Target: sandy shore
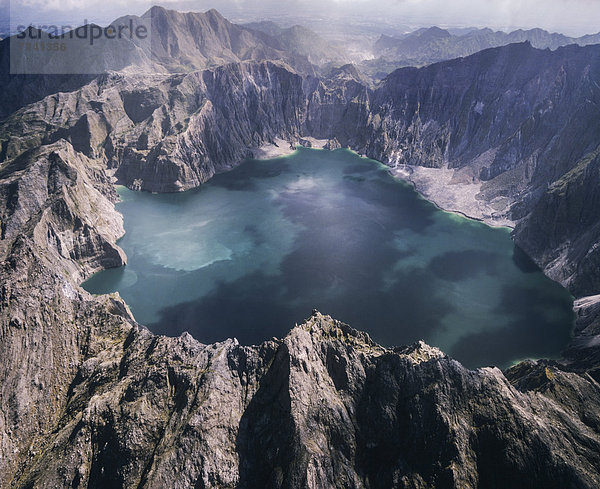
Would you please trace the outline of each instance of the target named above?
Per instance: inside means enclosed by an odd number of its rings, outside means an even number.
[[[479,198],[481,190],[481,182],[470,182],[462,178],[457,178],[457,173],[454,169],[442,168],[428,168],[415,166],[401,165],[390,169],[392,175],[412,183],[417,191],[425,198],[434,203],[442,210],[459,214],[481,221],[491,226],[514,228],[515,223],[506,216],[506,203],[499,200],[487,203]]]
[[[500,199],[490,202],[486,202],[479,197],[481,190],[481,183],[454,169],[444,168],[427,168],[418,166],[400,165],[396,167],[390,167],[390,173],[395,177],[410,182],[423,197],[437,205],[442,210],[459,214],[469,218],[481,221],[491,226],[514,228],[515,223],[506,216],[507,204]],[[269,144],[253,150],[254,157],[258,159],[267,159],[290,155],[294,152],[299,145],[320,149],[324,147],[328,141],[309,137],[292,142],[281,139],[275,139],[273,144]]]
[[[253,149],[254,158],[259,159],[267,159],[290,155],[295,151],[298,145],[305,146],[317,149],[322,149],[327,144],[328,140],[322,140],[310,137],[299,140],[290,142],[282,139],[275,139],[273,144],[264,145],[259,148]]]

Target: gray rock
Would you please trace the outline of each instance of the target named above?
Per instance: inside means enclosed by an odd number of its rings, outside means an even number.
[[[324,145],[323,149],[329,150],[333,150],[341,148],[341,146],[339,142],[336,138],[332,138],[334,139],[329,139],[325,145]]]
[[[551,53],[518,44],[420,70],[399,70],[374,90],[346,75],[323,81],[274,62],[240,63],[187,74],[142,76],[113,73],[99,77],[72,92],[51,95],[14,113],[1,124],[0,185],[1,253],[0,316],[0,487],[411,487],[494,487],[597,488],[600,484],[600,376],[598,372],[597,300],[580,301],[577,337],[562,361],[523,362],[503,373],[494,367],[470,371],[424,342],[390,351],[373,343],[368,336],[317,312],[283,339],[242,347],[235,339],[204,346],[187,335],[175,338],[156,336],[137,324],[118,294],[93,298],[77,285],[97,269],[124,264],[125,257],[115,242],[124,231],[108,169],[132,188],[171,192],[193,187],[240,162],[251,149],[279,138],[294,142],[305,136],[333,140],[388,163],[467,166],[492,149],[493,159],[479,174],[490,190],[511,199],[513,216],[520,221],[515,236],[550,271],[551,249],[575,245],[560,256],[569,272],[561,279],[583,295],[594,289],[596,226],[595,197],[598,121],[587,101],[597,96],[598,48],[570,48]],[[564,216],[570,223],[548,222],[550,215]],[[572,260],[589,255],[579,270]],[[548,240],[535,238],[547,230]]]

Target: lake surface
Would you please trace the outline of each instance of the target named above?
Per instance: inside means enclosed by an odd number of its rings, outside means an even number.
[[[332,152],[301,148],[291,156],[261,161],[247,161],[233,171],[219,175],[199,189],[183,193],[154,195],[119,189],[123,201],[116,207],[124,215],[126,234],[118,243],[128,255],[128,266],[98,273],[83,285],[90,293],[120,292],[138,321],[157,333],[174,336],[186,331],[205,344],[236,336],[242,344],[255,344],[274,336],[281,337],[317,309],[368,333],[378,342],[386,346],[409,344],[421,338],[471,367],[490,365],[506,366],[521,358],[556,357],[569,341],[574,318],[570,293],[544,276],[513,243],[508,229],[498,229],[440,210],[419,196],[409,185],[392,177],[383,165],[343,149]]]

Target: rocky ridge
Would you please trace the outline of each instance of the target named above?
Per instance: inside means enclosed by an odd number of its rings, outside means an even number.
[[[144,28],[148,35],[141,38],[124,36],[116,39],[101,37],[90,44],[88,29],[100,26],[86,25],[74,29],[75,35],[66,34],[57,38],[32,27],[25,30],[28,35],[22,40],[15,36],[0,40],[0,79],[3,89],[0,93],[0,118],[4,118],[24,106],[58,92],[75,90],[94,80],[98,74],[117,71],[123,73],[152,75],[174,73],[186,73],[244,61],[277,60],[302,73],[314,75],[316,68],[305,55],[292,50],[275,37],[231,23],[214,9],[201,13],[191,12],[183,13],[154,6],[141,16],[130,15],[119,18],[111,23],[116,32],[121,27]],[[52,51],[31,49],[39,43],[62,46],[62,50]],[[18,54],[11,61],[11,52]]]
[[[482,50],[517,43],[529,42],[538,49],[549,49],[554,50],[560,47],[575,44],[582,46],[597,44],[600,40],[600,34],[587,35],[576,38],[557,33],[553,33],[537,28],[526,30],[519,29],[511,32],[494,31],[490,28],[458,30],[434,27],[422,28],[409,33],[391,36],[383,34],[373,46],[374,59],[364,60],[360,63],[361,69],[377,77],[388,73],[394,69],[405,66],[421,66],[442,61],[471,55]]]
[[[593,233],[579,236],[579,248],[566,250],[589,255],[588,267],[593,267],[596,213],[582,214],[579,191],[594,201],[596,122],[591,118],[597,92],[597,48],[570,48],[547,54],[519,44],[419,70],[400,70],[374,91],[347,73],[326,81],[297,73],[279,62],[244,62],[187,74],[163,74],[151,79],[116,73],[100,76],[76,90],[49,96],[16,112],[2,123],[0,172],[2,283],[0,291],[1,355],[7,368],[0,372],[0,485],[10,487],[348,487],[597,487],[600,482],[600,378],[596,298],[578,301],[578,335],[562,362],[524,362],[505,372],[492,368],[470,371],[423,343],[390,351],[375,344],[366,335],[316,312],[286,337],[248,348],[232,340],[204,346],[187,335],[177,338],[157,337],[138,325],[118,295],[92,297],[77,285],[94,270],[122,264],[125,258],[115,242],[123,232],[110,173],[132,188],[171,192],[199,185],[217,171],[224,171],[265,143],[309,137],[328,140],[331,147],[348,146],[390,164],[449,166],[481,182],[483,198],[501,194],[510,201],[503,212],[518,220],[516,238],[540,244],[536,258],[543,263],[546,252],[585,227]],[[537,241],[531,217],[561,208],[576,230],[557,219],[549,242]],[[588,296],[596,287],[585,268],[560,279]],[[572,146],[572,134],[577,133],[578,148]]]

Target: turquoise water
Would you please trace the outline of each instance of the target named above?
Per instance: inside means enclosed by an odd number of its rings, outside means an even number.
[[[291,156],[262,161],[250,160],[231,172],[217,176],[197,190],[176,194],[155,195],[120,189],[122,200],[117,209],[124,215],[126,235],[118,242],[128,255],[128,266],[98,273],[83,285],[90,293],[120,292],[138,321],[157,333],[175,336],[187,331],[204,344],[235,336],[242,344],[254,344],[274,336],[281,337],[316,309],[370,333],[375,340],[386,346],[408,344],[422,338],[471,367],[490,365],[506,366],[516,359],[557,356],[569,340],[573,322],[572,299],[568,292],[544,276],[512,243],[508,229],[498,229],[442,211],[420,197],[408,184],[394,179],[383,165],[345,150],[327,151],[300,149]]]

